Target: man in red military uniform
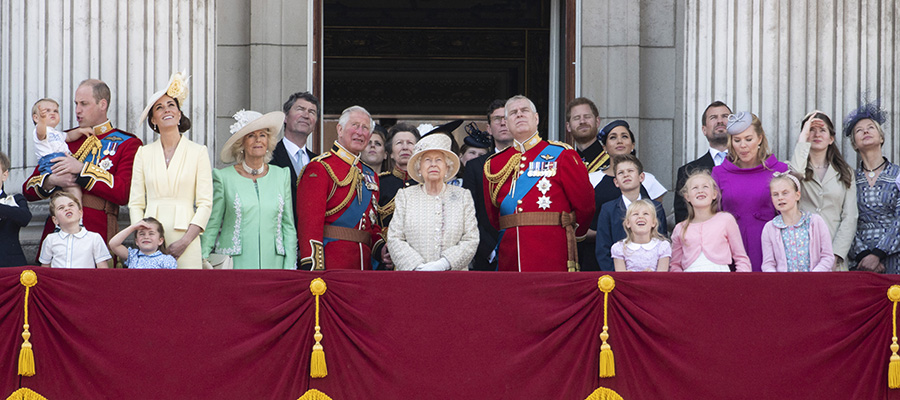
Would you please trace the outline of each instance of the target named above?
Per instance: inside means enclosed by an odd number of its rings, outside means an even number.
[[[35,201],[47,198],[60,187],[81,186],[83,191],[83,224],[87,230],[98,233],[107,241],[118,232],[117,219],[119,206],[127,204],[130,191],[133,161],[136,151],[142,144],[141,140],[131,134],[113,127],[107,116],[110,99],[110,90],[104,82],[89,78],[81,83],[75,93],[76,117],[80,127],[93,128],[93,135],[67,143],[72,156],[60,157],[49,174],[41,174],[37,168],[25,182],[22,191],[27,200]],[[55,228],[52,222],[48,217],[41,241]]]
[[[359,155],[367,146],[374,124],[368,111],[357,105],[343,111],[336,128],[338,137],[331,150],[312,160],[304,169],[297,187],[298,237],[301,260],[298,268],[312,270],[341,269],[372,270],[371,253],[379,254],[384,242],[378,221],[377,210],[379,190],[378,176],[373,170],[360,161]]]
[[[564,143],[543,141],[537,132],[538,116],[534,104],[526,97],[519,95],[508,99],[505,108],[507,125],[514,138],[513,145],[489,158],[484,167],[484,186],[485,206],[491,223],[500,230],[498,253],[500,271],[573,271],[578,270],[576,238],[585,236],[594,212],[593,189],[585,166],[577,152]]]

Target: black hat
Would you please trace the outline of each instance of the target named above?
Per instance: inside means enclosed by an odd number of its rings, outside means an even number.
[[[471,122],[465,126],[465,128],[467,135],[464,139],[465,144],[471,147],[490,149],[493,145],[493,139],[487,132],[479,130],[475,122]]]
[[[463,122],[463,120],[456,120],[449,122],[439,126],[422,135],[423,137],[430,134],[435,133],[446,133],[450,134],[460,126]]]

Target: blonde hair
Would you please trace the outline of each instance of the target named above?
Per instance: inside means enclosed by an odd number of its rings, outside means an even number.
[[[768,142],[760,120],[756,115],[751,113],[752,120],[750,125],[754,130],[756,134],[760,137],[760,141],[756,157],[756,162],[765,168],[770,169],[766,166],[765,162],[771,154]],[[727,148],[727,157],[733,164],[737,159],[738,157],[733,145],[732,136],[734,135],[728,135]]]
[[[659,233],[658,229],[660,224],[658,217],[657,219],[656,207],[650,200],[643,199],[632,202],[626,210],[625,217],[622,223],[626,233],[626,237],[623,243],[628,244],[634,241],[634,236],[631,230],[627,225],[629,217],[632,213],[637,212],[639,209],[650,210],[651,220],[653,226],[651,232],[651,238],[654,238],[662,240],[667,240],[666,237]]]
[[[685,238],[684,242],[686,245],[686,233],[689,226],[695,217],[696,215],[694,207],[687,196],[690,189],[690,182],[697,179],[707,179],[711,183],[715,196],[710,205],[710,209],[713,215],[720,212],[721,191],[716,181],[715,181],[707,170],[702,169],[700,170],[696,170],[689,175],[685,182],[685,184],[682,188],[680,194],[685,200],[688,211],[688,216],[684,221],[684,225],[682,231],[682,237]]]

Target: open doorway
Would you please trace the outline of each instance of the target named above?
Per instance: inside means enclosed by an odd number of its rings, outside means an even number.
[[[397,120],[430,122],[435,125],[453,119],[485,121],[485,108],[495,98],[505,99],[516,94],[524,94],[534,101],[541,116],[548,115],[549,100],[551,32],[551,0],[457,0],[452,2],[432,0],[323,0],[323,116],[325,120],[324,144],[333,140],[335,119],[345,107],[357,104],[367,108],[376,119],[388,125]],[[540,132],[546,135],[548,118],[541,118]]]

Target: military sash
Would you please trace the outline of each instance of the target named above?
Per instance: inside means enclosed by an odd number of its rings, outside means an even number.
[[[330,225],[351,229],[355,229],[361,218],[365,218],[365,213],[372,198],[372,192],[371,187],[374,187],[374,172],[363,165],[362,172],[364,182],[357,183],[358,187],[356,201],[349,201],[344,212]],[[324,237],[323,242],[325,245],[339,239]],[[363,199],[369,199],[364,202]],[[352,166],[351,168],[357,168]]]
[[[518,203],[537,183],[543,177],[549,177],[555,175],[557,166],[556,161],[564,148],[560,146],[548,145],[533,161],[529,162],[529,166],[526,173],[518,177],[512,182],[509,194],[505,196],[500,206],[500,215],[509,215],[515,213]]]

